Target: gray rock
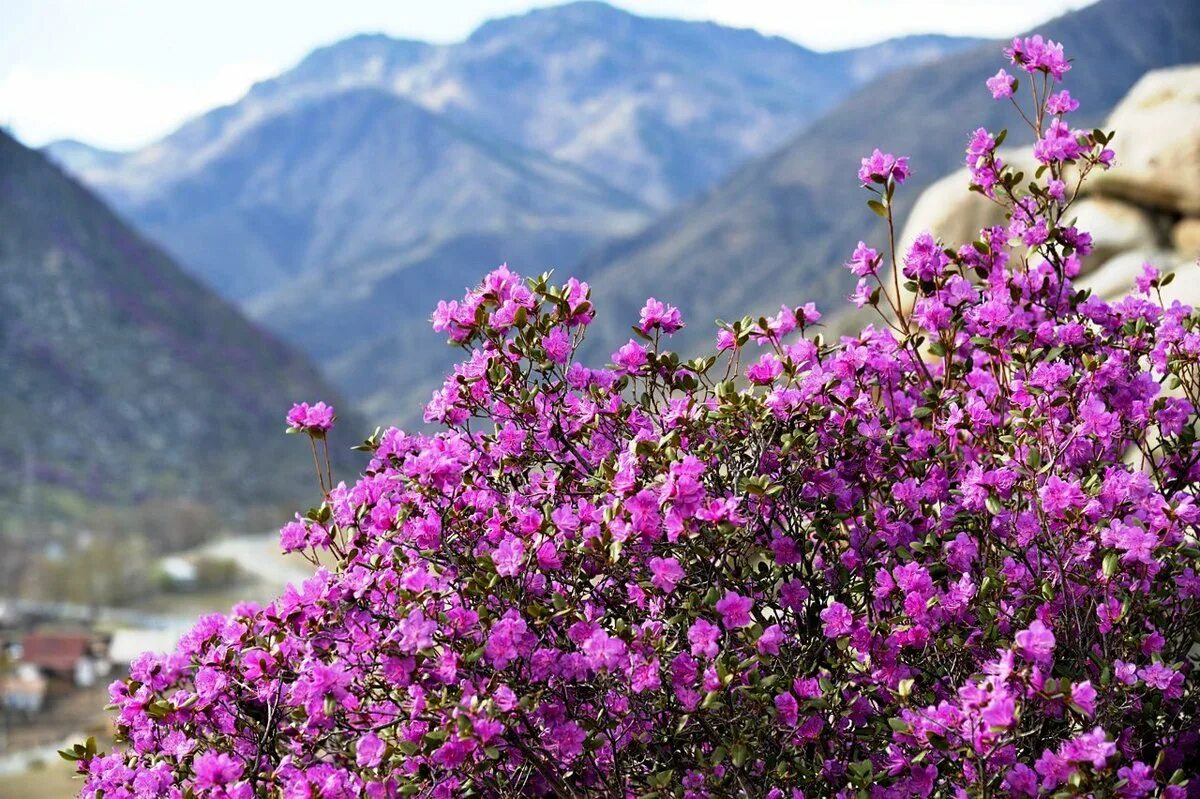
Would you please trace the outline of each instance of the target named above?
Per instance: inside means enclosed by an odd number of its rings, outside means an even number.
[[[1108,129],[1118,131],[1113,146],[1117,155],[1116,165],[1110,170],[1096,176],[1093,186],[1094,191],[1173,212],[1192,215],[1200,214],[1200,64],[1153,71],[1145,75],[1114,110],[1107,124]]]
[[[1084,259],[1084,273],[1089,272],[1124,251],[1153,249],[1161,244],[1155,222],[1148,212],[1132,204],[1108,197],[1096,196],[1082,198],[1072,206],[1067,215],[1076,218],[1076,226],[1092,236],[1094,248],[1092,253]]]
[[[1171,240],[1173,248],[1188,257],[1200,257],[1200,217],[1186,217],[1176,222],[1171,231]]]

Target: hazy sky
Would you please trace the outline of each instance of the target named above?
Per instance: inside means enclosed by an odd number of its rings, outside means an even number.
[[[459,41],[484,20],[554,3],[525,0],[131,0],[0,0],[0,122],[29,144],[40,145],[58,138],[77,138],[102,147],[129,148],[154,140],[194,114],[239,98],[254,81],[269,77],[294,64],[313,48],[356,33],[380,31],[396,36],[443,42]],[[642,0],[617,0],[613,4],[640,14],[705,19],[783,36],[815,49],[837,49],[915,32],[940,32],[994,37],[1010,35],[1093,0]]]

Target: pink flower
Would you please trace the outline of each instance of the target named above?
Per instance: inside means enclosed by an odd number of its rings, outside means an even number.
[[[1016,644],[1022,656],[1031,661],[1044,664],[1050,661],[1056,642],[1053,633],[1039,620],[1034,620],[1026,629],[1017,633],[1015,637]]]
[[[627,343],[612,354],[612,362],[626,372],[632,373],[637,371],[648,362],[646,349],[631,338]]]
[[[794,695],[789,692],[776,695],[773,701],[781,722],[785,725],[791,727],[795,727],[798,721],[798,703]]]
[[[1013,39],[1012,46],[1004,51],[1014,64],[1018,65],[1030,73],[1041,71],[1051,75],[1057,80],[1061,80],[1066,71],[1070,70],[1070,65],[1065,57],[1062,45],[1050,40],[1045,40],[1039,34],[1030,37]]]
[[[527,631],[527,623],[514,612],[510,611],[492,626],[485,648],[485,653],[496,669],[503,669],[512,661],[518,657],[518,646]]]
[[[728,590],[723,598],[716,603],[716,609],[721,615],[723,624],[728,630],[747,626],[751,624],[750,610],[753,604],[751,599]]]
[[[1140,273],[1135,279],[1135,283],[1138,291],[1143,294],[1149,294],[1155,283],[1160,277],[1161,273],[1153,265],[1148,262],[1143,262]]]
[[[383,755],[386,749],[386,744],[373,732],[368,732],[358,740],[356,751],[356,761],[359,766],[366,768],[375,768],[381,763]]]
[[[686,575],[677,558],[663,558],[655,557],[650,560],[649,564],[652,575],[651,582],[654,586],[667,593],[671,593],[681,579]]]
[[[517,575],[523,564],[526,553],[524,543],[518,538],[511,536],[506,536],[491,554],[498,574],[509,577]]]
[[[986,85],[994,99],[1003,99],[1013,96],[1016,80],[1011,76],[1004,69],[1000,69],[994,76],[986,81]]]
[[[772,352],[767,352],[760,357],[759,361],[747,368],[746,377],[749,381],[757,385],[768,385],[783,373],[783,364],[777,355]]]
[[[692,623],[688,632],[688,638],[691,646],[690,651],[693,656],[713,658],[718,654],[719,649],[717,643],[721,636],[720,628],[706,620],[701,618]]]
[[[908,162],[908,157],[896,157],[889,153],[883,153],[877,147],[870,156],[861,159],[861,166],[858,172],[859,180],[864,187],[874,183],[884,184],[891,180],[897,185],[902,184],[910,174]]]
[[[653,329],[658,328],[668,334],[673,334],[684,327],[681,315],[678,309],[673,306],[663,303],[653,298],[649,298],[641,310],[639,329],[644,333],[648,333]]]
[[[239,780],[244,770],[244,764],[227,754],[208,751],[197,756],[192,763],[192,768],[195,775],[193,785],[199,789],[217,788]]]
[[[1060,116],[1077,110],[1079,106],[1079,102],[1073,98],[1067,90],[1063,90],[1050,96],[1047,100],[1046,106],[1048,113]]]
[[[323,402],[318,402],[312,405],[305,403],[294,404],[286,417],[287,423],[291,429],[300,430],[314,434],[323,434],[332,428],[335,420],[334,409]]]
[[[1093,716],[1095,712],[1097,693],[1090,681],[1085,681],[1074,683],[1071,688],[1071,702],[1075,705],[1087,716]]]
[[[569,359],[571,348],[570,337],[562,327],[556,327],[542,338],[542,346],[546,353],[548,359],[554,363],[563,364]]]
[[[876,274],[880,261],[879,252],[867,246],[863,241],[859,241],[850,259],[845,265],[854,276],[863,277]]]
[[[981,711],[981,717],[991,730],[1006,730],[1015,723],[1015,702],[1012,696],[1006,692],[995,695]]]
[[[852,628],[853,616],[849,609],[844,604],[835,601],[820,613],[820,618],[824,623],[823,632],[826,637],[835,638],[849,634]]]
[[[301,521],[297,520],[287,523],[280,531],[280,544],[284,552],[291,552],[305,548],[308,544],[308,526]]]
[[[777,624],[773,624],[766,628],[755,644],[757,650],[760,654],[776,656],[779,654],[781,645],[784,639],[784,634],[782,628]]]

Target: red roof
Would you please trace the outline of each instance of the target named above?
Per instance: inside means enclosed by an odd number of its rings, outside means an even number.
[[[78,661],[89,653],[91,639],[84,633],[59,633],[39,632],[26,635],[22,644],[23,651],[22,660],[50,671],[69,673],[73,671]]]

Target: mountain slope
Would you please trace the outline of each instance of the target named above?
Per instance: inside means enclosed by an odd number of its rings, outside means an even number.
[[[358,88],[309,98],[242,131],[198,171],[162,189],[155,198],[129,207],[131,218],[229,296],[240,298],[261,323],[326,364],[338,358],[338,383],[380,418],[397,419],[402,404],[413,415],[419,402],[402,397],[416,380],[425,399],[432,379],[450,365],[452,356],[424,324],[439,298],[456,294],[502,260],[544,267],[551,253],[572,261],[613,231],[632,232],[650,217],[639,201],[571,167],[503,142],[488,141],[400,97],[371,88]],[[355,359],[378,341],[397,342],[390,356],[407,364],[394,380],[380,381],[376,356]],[[419,319],[421,338],[411,359],[404,345],[412,336],[394,334]]]
[[[236,513],[242,504],[294,503],[312,495],[313,480],[303,444],[282,435],[282,417],[291,401],[323,397],[337,402],[332,390],[297,353],[270,336],[184,273],[159,250],[131,230],[100,201],[40,156],[0,131],[0,357],[6,366],[0,408],[7,434],[0,438],[0,507],[19,514],[35,508],[68,514],[87,508],[79,502],[125,504],[153,498],[186,497],[217,503],[221,513]],[[359,429],[362,423],[348,417],[348,425]]]
[[[50,152],[121,206],[153,197],[156,189],[202,168],[246,128],[311,97],[365,86],[390,91],[468,126],[491,140],[505,140],[578,166],[661,209],[713,184],[744,158],[767,151],[861,84],[879,73],[965,47],[975,40],[946,37],[911,37],[845,52],[817,53],[783,39],[709,23],[641,17],[599,2],[574,2],[487,22],[463,42],[437,46],[378,35],[356,36],[315,51],[294,69],[255,86],[243,100],[195,119],[161,141],[125,156],[119,163],[85,163],[53,145]]]
[[[982,82],[997,70],[1002,58],[998,42],[946,57],[932,66],[916,67],[882,77],[861,90],[775,152],[738,170],[721,187],[660,219],[632,237],[607,246],[589,256],[574,271],[591,280],[601,316],[597,337],[607,345],[621,336],[648,294],[677,303],[692,323],[679,343],[684,349],[712,340],[712,319],[775,311],[780,304],[816,300],[828,312],[842,310],[853,281],[841,266],[858,239],[879,231],[878,220],[865,207],[866,196],[854,178],[860,158],[875,147],[912,157],[913,175],[898,194],[898,206],[904,214],[924,187],[960,163],[967,136],[977,125],[1012,128],[1011,144],[1024,141],[1010,105],[992,101]],[[1140,76],[1152,68],[1200,60],[1200,5],[1190,0],[1106,0],[1043,25],[1038,31],[1064,43],[1075,64],[1065,83],[1083,104],[1077,123],[1099,122]]]

